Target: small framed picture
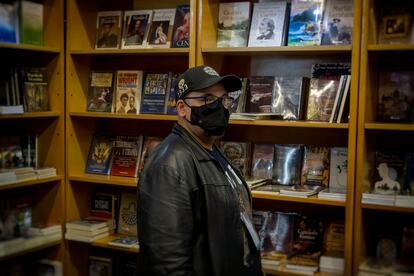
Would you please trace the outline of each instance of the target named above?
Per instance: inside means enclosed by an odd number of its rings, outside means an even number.
[[[410,15],[408,14],[403,14],[405,15],[400,15],[384,16],[383,19],[383,26],[382,35],[383,39],[391,39],[406,38],[411,32],[411,28]]]

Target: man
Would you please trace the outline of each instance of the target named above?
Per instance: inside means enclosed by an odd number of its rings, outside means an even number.
[[[126,38],[125,45],[142,45],[143,41],[143,36],[144,36],[143,32],[140,31],[141,25],[141,20],[137,19],[134,26],[134,29],[128,37]]]
[[[153,150],[146,161],[138,186],[138,227],[140,247],[139,267],[143,275],[262,275],[260,261],[259,240],[251,221],[251,196],[248,188],[239,171],[233,167],[214,143],[223,136],[228,124],[229,114],[228,109],[232,104],[232,99],[226,93],[241,89],[241,82],[238,77],[231,75],[221,77],[209,66],[199,66],[189,69],[178,78],[176,83],[177,99],[176,103],[178,122],[169,136]]]
[[[118,36],[112,30],[112,29],[114,25],[114,21],[112,21],[111,18],[107,18],[109,19],[104,18],[103,20],[102,27],[103,32],[101,37],[100,38],[97,43],[97,47],[100,48],[112,48],[117,47],[118,43]]]
[[[129,98],[129,110],[126,112],[131,114],[135,114],[137,113],[137,109],[135,107],[135,98],[132,94]]]
[[[128,97],[127,93],[122,93],[124,94],[121,94],[120,98],[120,102],[121,104],[116,112],[117,113],[121,114],[125,114],[126,113],[126,109],[128,104],[129,96]]]
[[[256,39],[259,40],[267,40],[274,39],[274,31],[275,25],[273,20],[269,18],[263,18],[263,19],[259,25],[258,30],[259,28],[259,34]]]

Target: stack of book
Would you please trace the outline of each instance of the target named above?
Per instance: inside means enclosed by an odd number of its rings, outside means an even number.
[[[115,247],[134,248],[139,248],[139,243],[137,237],[127,236],[125,237],[118,237],[108,242],[108,245],[115,246]]]
[[[56,168],[50,167],[46,167],[42,168],[39,168],[35,169],[35,173],[37,177],[37,178],[41,179],[42,178],[52,177],[57,175]]]
[[[385,205],[390,206],[394,206],[395,200],[395,195],[387,195],[371,193],[363,193],[362,198],[362,203],[372,204]]]
[[[406,195],[397,195],[395,198],[395,206],[401,207],[405,207],[414,208],[414,196]]]
[[[346,191],[345,189],[341,189],[329,188],[328,189],[320,191],[318,195],[318,198],[327,199],[331,199],[345,201],[346,199]]]
[[[14,238],[9,240],[1,241],[0,242],[0,257],[3,256],[14,253],[20,251],[18,250],[24,246],[25,239],[22,237],[17,237],[19,238]]]
[[[318,194],[323,188],[324,187],[318,186],[314,186],[304,185],[302,186],[296,185],[286,189],[280,189],[280,195],[286,196],[303,197],[310,197],[310,196]]]
[[[16,182],[16,174],[12,171],[0,171],[0,185],[3,184],[8,184],[14,182]]]
[[[62,233],[62,227],[59,223],[59,225],[49,225],[37,224],[33,224],[28,230],[28,235],[32,237],[39,236],[51,236],[51,235],[60,237]]]
[[[0,114],[24,114],[23,105],[0,105]]]
[[[89,217],[82,219],[73,221],[66,223],[66,232],[65,237],[67,240],[71,240],[90,243],[96,240],[101,239],[108,236],[114,232],[115,226],[115,219],[103,219],[99,218]]]
[[[344,261],[343,252],[328,252],[326,253],[320,257],[320,265],[319,263],[320,272],[332,273],[333,274],[343,275],[344,271]]]
[[[23,168],[19,168],[13,169],[13,170],[16,175],[17,182],[18,181],[34,180],[38,178],[37,177],[36,175],[33,167],[21,167]]]

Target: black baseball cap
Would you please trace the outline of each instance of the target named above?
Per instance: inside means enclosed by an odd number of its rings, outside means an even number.
[[[231,75],[221,76],[211,67],[202,65],[203,66],[192,67],[187,70],[177,78],[175,83],[176,99],[183,99],[186,95],[192,91],[202,90],[218,83],[222,83],[226,91],[227,92],[231,92],[236,91],[241,89],[242,85],[240,78],[235,75]]]

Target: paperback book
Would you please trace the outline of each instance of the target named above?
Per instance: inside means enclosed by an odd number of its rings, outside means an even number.
[[[148,73],[145,77],[144,86],[142,92],[141,104],[140,113],[164,114],[166,105],[166,97],[168,89],[169,89],[171,80],[170,73]]]
[[[120,45],[121,34],[122,26],[121,24],[122,20],[122,11],[101,11],[103,12],[98,12],[97,16],[96,31],[96,40],[95,49],[118,49]]]
[[[234,167],[236,167],[241,172],[243,176],[248,176],[250,171],[251,147],[250,143],[246,142],[235,142],[221,141],[221,148],[224,154]]]
[[[117,234],[124,235],[137,238],[137,200],[136,195],[132,193],[121,193],[121,200],[119,212],[118,225]]]
[[[113,149],[111,171],[111,175],[116,176],[137,177],[138,167],[141,154],[142,145],[143,141],[143,136],[126,136],[118,135],[115,140],[115,144]]]
[[[176,9],[155,9],[153,15],[152,23],[151,24],[148,39],[147,47],[158,48],[170,48],[172,41],[174,21],[175,17]]]
[[[218,24],[217,31],[217,48],[228,47],[246,47],[249,33],[250,20],[250,16],[251,2],[233,2],[231,3],[220,3],[219,6]]]
[[[114,73],[111,71],[91,71],[89,77],[88,91],[87,106],[87,111],[106,112],[111,112],[112,108],[113,95],[113,91]]]
[[[124,11],[124,24],[123,31],[121,49],[131,49],[142,48],[146,46],[148,33],[152,18],[153,10],[136,10],[132,11]]]
[[[47,81],[46,68],[33,68],[21,68],[21,74],[23,78],[23,96],[24,106],[25,112],[34,112],[45,111],[49,110],[49,104],[48,85]]]
[[[19,42],[19,38],[18,17],[18,4],[6,3],[0,3],[0,42],[17,43]]]
[[[276,144],[274,146],[275,150],[274,151],[273,174],[272,178],[274,183],[281,185],[299,185],[300,183],[301,164],[303,151],[303,145]]]
[[[353,6],[354,2],[347,0],[331,0],[326,2],[325,10],[323,20],[323,28],[322,32],[321,45],[351,45],[352,43],[354,11],[353,10]]]
[[[116,81],[116,94],[115,113],[122,114],[138,114],[140,106],[143,77],[143,71],[122,71],[118,70],[116,74],[117,74]]]
[[[249,86],[249,93],[246,105],[247,112],[252,113],[268,113],[272,112],[272,99],[274,83],[275,77],[271,76],[251,76]]]
[[[402,189],[404,181],[404,167],[405,153],[397,151],[393,151],[377,150],[375,154],[375,174],[373,184],[372,191],[377,194],[394,195],[400,193]]]
[[[316,121],[329,122],[331,115],[332,114],[336,96],[338,92],[339,81],[334,80],[322,79],[311,79],[309,95],[308,99],[307,108],[306,120],[312,121]]]
[[[38,3],[29,1],[20,1],[20,20],[19,24],[20,30],[20,35],[19,42],[26,44],[43,45],[44,11],[44,6],[42,3]]]
[[[274,144],[254,144],[252,160],[251,177],[254,179],[271,179],[272,177],[273,166],[274,150]]]
[[[188,48],[190,43],[190,24],[191,16],[190,5],[186,4],[178,5],[177,4],[174,23],[173,34],[173,39],[172,48]]]
[[[329,179],[330,160],[329,159],[329,148],[324,146],[312,146],[306,145],[304,149],[304,153],[302,166],[301,185],[308,185],[315,186],[313,185],[320,186],[326,188],[328,187]]]
[[[114,140],[112,136],[106,135],[95,134],[92,141],[87,161],[86,166],[86,172],[89,173],[104,174],[109,175],[111,166],[111,160],[112,152],[114,144]]]
[[[347,177],[348,169],[347,171],[348,155],[348,149],[344,147],[332,147],[330,150],[330,163],[329,184],[329,188],[343,190],[347,190]]]

